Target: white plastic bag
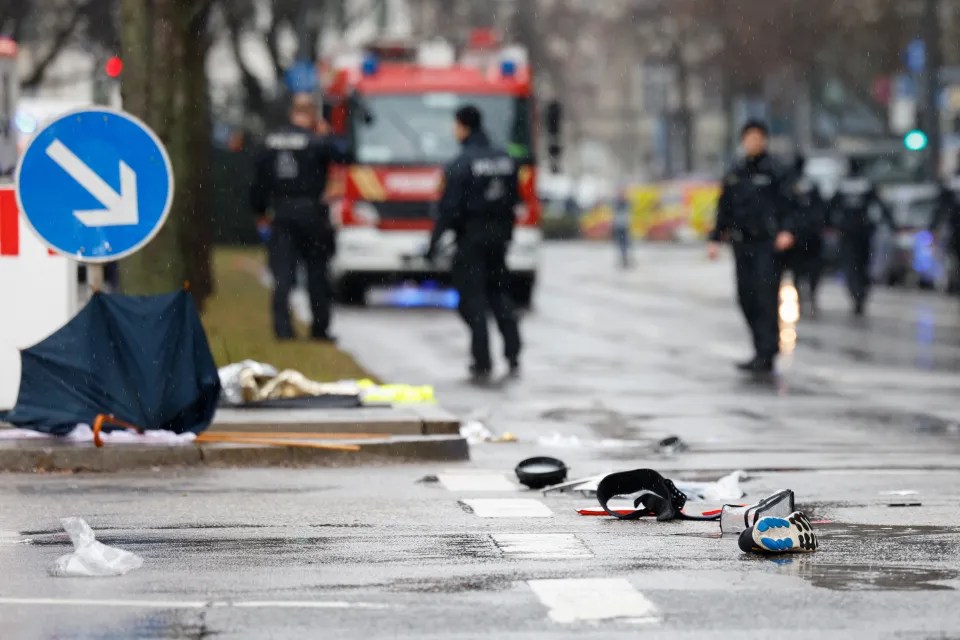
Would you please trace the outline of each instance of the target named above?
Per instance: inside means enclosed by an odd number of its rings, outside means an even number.
[[[690,501],[720,502],[740,499],[745,495],[740,486],[740,481],[749,478],[744,470],[737,470],[713,482],[703,483],[678,480],[674,482],[678,489],[687,495]]]
[[[59,557],[48,570],[50,575],[56,577],[98,577],[123,575],[142,566],[143,562],[142,558],[130,552],[105,545],[97,541],[93,531],[83,519],[78,517],[61,518],[61,523],[68,534],[75,548],[74,552]]]

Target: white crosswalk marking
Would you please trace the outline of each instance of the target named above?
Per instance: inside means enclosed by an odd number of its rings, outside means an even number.
[[[517,485],[509,481],[503,474],[494,472],[453,472],[438,474],[438,481],[448,490],[454,492],[488,492],[499,491],[514,492],[518,490]]]
[[[295,608],[318,609],[348,609],[352,608],[373,609],[391,608],[387,605],[375,603],[342,601],[257,601],[151,600],[123,599],[84,599],[62,598],[22,598],[0,597],[0,606],[7,605],[24,606],[28,605],[49,606],[109,607],[130,608],[190,609],[211,608]]]
[[[465,505],[476,515],[483,518],[544,517],[552,517],[553,513],[548,506],[537,500],[531,499],[465,499],[460,501]]]
[[[633,587],[626,579],[615,578],[603,579],[575,579],[531,580],[527,583],[535,594],[548,609],[550,618],[557,623],[568,623],[616,619],[623,619],[633,622],[655,622],[659,620],[658,610],[655,605]]]
[[[532,534],[502,533],[492,535],[493,540],[506,557],[510,557],[522,559],[569,559],[592,558],[593,554],[578,537],[572,534]]]

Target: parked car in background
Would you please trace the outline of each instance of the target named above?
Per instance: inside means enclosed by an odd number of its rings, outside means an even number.
[[[946,289],[948,285],[949,266],[947,262],[947,255],[929,229],[937,205],[938,187],[931,183],[887,186],[881,190],[881,196],[890,208],[894,219],[899,228],[894,232],[884,227],[879,229],[874,241],[874,258],[871,266],[873,280],[890,285],[902,285]]]

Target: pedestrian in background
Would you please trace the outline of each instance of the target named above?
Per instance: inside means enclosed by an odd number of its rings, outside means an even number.
[[[773,372],[775,358],[779,351],[779,330],[778,301],[781,276],[781,254],[794,245],[794,209],[789,192],[791,181],[781,165],[768,154],[768,128],[763,122],[753,120],[746,123],[741,130],[741,145],[743,156],[725,175],[718,205],[716,225],[710,236],[707,253],[712,260],[718,258],[720,241],[729,241],[732,245],[735,259],[738,301],[751,333],[755,354],[750,360],[737,364],[739,369],[753,373],[762,374]]]
[[[631,251],[632,240],[631,221],[631,208],[626,187],[621,187],[612,203],[612,235],[618,249],[621,268],[626,269],[630,268],[632,262]]]
[[[334,341],[329,332],[331,292],[328,276],[328,264],[335,251],[335,234],[326,204],[322,201],[330,162],[346,159],[345,150],[330,139],[315,134],[318,124],[317,107],[311,95],[301,94],[293,98],[289,114],[289,124],[268,134],[255,162],[254,177],[250,195],[252,209],[258,217],[257,226],[262,238],[267,241],[270,267],[274,281],[272,308],[274,331],[277,338],[283,340],[295,338],[289,307],[289,297],[296,281],[298,262],[305,266],[312,315],[311,338],[322,341]]]
[[[792,199],[795,205],[795,229],[796,241],[794,246],[786,252],[787,257],[786,264],[793,274],[801,308],[806,307],[813,316],[818,314],[817,291],[823,268],[823,235],[827,220],[827,203],[822,197],[818,186],[804,175],[805,159],[802,155],[795,159],[792,191]]]
[[[470,371],[472,381],[482,383],[489,380],[493,370],[489,344],[488,315],[492,313],[503,339],[505,355],[511,375],[518,375],[521,344],[516,310],[507,293],[509,278],[506,262],[507,249],[512,237],[515,220],[515,207],[519,202],[518,170],[515,161],[503,150],[494,148],[482,127],[481,113],[475,106],[469,105],[458,109],[455,115],[454,134],[462,146],[461,153],[445,167],[443,191],[438,206],[438,216],[425,257],[430,261],[434,259],[442,236],[449,230],[456,234],[456,251],[452,267],[452,278],[459,295],[459,312],[470,330],[472,360]]]
[[[871,287],[870,262],[874,235],[877,227],[877,215],[894,231],[898,229],[890,210],[879,197],[875,186],[863,173],[862,162],[851,157],[848,176],[839,182],[837,191],[830,203],[829,212],[831,224],[840,232],[841,260],[847,287],[853,303],[853,313],[857,316],[863,316]]]
[[[933,218],[930,223],[930,231],[935,234],[939,233],[941,227],[945,225],[949,236],[949,249],[952,259],[952,271],[950,278],[951,287],[955,290],[960,286],[960,173],[951,179],[941,182],[937,203]]]

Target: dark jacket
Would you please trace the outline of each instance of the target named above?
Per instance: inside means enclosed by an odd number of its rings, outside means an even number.
[[[430,243],[431,253],[435,250],[442,235],[449,230],[456,232],[458,246],[468,243],[510,242],[515,221],[515,207],[519,202],[518,168],[515,161],[504,151],[493,147],[484,132],[475,132],[462,143],[461,153],[445,167],[443,192],[438,203],[438,214]]]
[[[795,208],[794,225],[798,238],[807,239],[819,237],[827,224],[827,204],[821,195],[818,186],[807,178],[800,177],[794,180],[792,191],[792,198]]]
[[[332,139],[320,137],[305,129],[290,125],[268,135],[256,157],[253,181],[250,191],[251,206],[255,214],[263,215],[269,207],[273,209],[276,221],[281,222],[287,217],[306,215],[317,216],[322,209],[321,200],[326,188],[328,169],[330,162],[346,159],[346,154]]]
[[[872,233],[877,226],[871,215],[872,211],[877,210],[885,223],[892,229],[898,228],[887,205],[880,199],[874,186],[867,178],[851,177],[841,181],[835,194],[830,203],[829,212],[831,224],[842,232],[850,234]]]
[[[790,179],[780,165],[769,155],[765,154],[760,156],[743,158],[725,175],[718,205],[716,225],[710,237],[715,241],[728,237],[735,242],[761,242],[772,241],[780,231],[795,232],[793,204],[790,193]]]
[[[955,243],[960,243],[960,175],[945,183],[941,183],[934,216],[930,223],[930,229],[934,232],[941,224],[946,223],[951,233],[951,240]]]

